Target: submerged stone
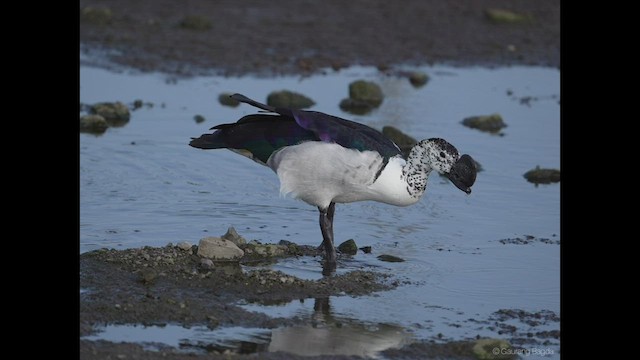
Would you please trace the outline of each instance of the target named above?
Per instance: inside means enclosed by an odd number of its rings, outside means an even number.
[[[384,254],[377,257],[380,261],[391,262],[404,262],[405,260],[401,258],[391,255]]]
[[[547,184],[551,183],[560,182],[560,170],[555,169],[541,168],[537,165],[536,168],[528,171],[523,175],[527,181],[536,184]]]
[[[504,122],[500,114],[495,113],[490,115],[476,116],[468,117],[462,120],[462,124],[468,127],[476,129],[487,132],[496,133],[503,128],[507,126]]]
[[[97,134],[101,134],[105,132],[109,126],[109,125],[103,116],[92,114],[90,115],[85,115],[80,117],[80,132],[90,133]]]
[[[127,106],[120,102],[101,102],[103,103],[98,103],[91,106],[90,111],[93,114],[99,115],[103,117],[107,122],[111,126],[122,126],[126,124],[130,119],[130,112]]]
[[[408,77],[411,84],[415,87],[421,87],[425,85],[429,80],[429,76],[426,73],[418,71],[414,71],[414,72],[409,73]]]
[[[376,107],[380,106],[383,100],[384,96],[382,91],[379,85],[373,82],[368,81],[364,80],[358,80],[349,84],[349,98],[355,100],[370,104],[372,107]]]
[[[281,107],[295,109],[302,109],[311,107],[316,104],[313,100],[306,96],[299,93],[294,92],[287,90],[283,90],[281,91],[275,91],[270,93],[267,98],[267,104],[271,106],[277,107]]]
[[[348,98],[344,98],[339,104],[340,109],[346,112],[356,115],[364,115],[368,113],[375,107],[366,102],[360,100],[356,100]]]

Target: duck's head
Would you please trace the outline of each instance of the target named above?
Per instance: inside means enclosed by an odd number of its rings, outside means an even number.
[[[459,189],[468,194],[471,194],[471,186],[475,183],[477,170],[474,160],[467,154],[460,156],[456,148],[452,145],[443,139],[437,138],[430,138],[432,139],[423,140],[420,145],[424,147],[426,156],[429,160],[430,167],[446,177]]]

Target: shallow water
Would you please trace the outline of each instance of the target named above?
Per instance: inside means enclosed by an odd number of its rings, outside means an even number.
[[[402,208],[371,202],[337,205],[335,224],[336,242],[353,238],[359,246],[372,246],[373,254],[360,254],[340,265],[343,269],[372,268],[387,272],[411,283],[391,291],[358,298],[332,297],[330,311],[353,322],[391,324],[411,332],[418,339],[459,339],[478,335],[505,337],[477,326],[471,319],[487,319],[498,309],[550,310],[559,315],[559,245],[533,241],[528,245],[503,244],[498,240],[528,235],[560,241],[560,184],[534,186],[521,176],[535,166],[560,168],[560,140],[559,69],[518,67],[496,69],[435,67],[422,67],[432,78],[423,88],[414,88],[406,79],[381,75],[376,69],[357,67],[312,77],[284,77],[257,79],[253,77],[176,79],[157,74],[137,75],[80,67],[80,101],[86,104],[105,101],[133,102],[136,98],[155,104],[132,112],[131,121],[123,127],[111,128],[101,136],[80,134],[80,252],[106,247],[123,248],[143,246],[161,246],[182,241],[197,243],[201,237],[223,235],[231,225],[245,238],[275,243],[282,239],[315,246],[321,242],[316,209],[304,203],[280,197],[277,177],[268,169],[226,150],[204,151],[188,147],[189,137],[197,137],[218,123],[233,122],[256,109],[244,104],[236,108],[221,106],[216,99],[220,92],[239,92],[262,101],[271,90],[293,89],[311,97],[317,104],[311,109],[355,120],[380,129],[385,125],[393,125],[416,138],[442,137],[480,162],[484,170],[480,173],[469,197],[437,175],[431,175],[424,198],[414,206]],[[356,116],[342,112],[337,104],[348,95],[348,83],[360,77],[380,83],[386,97],[381,107],[368,115]],[[500,137],[465,127],[459,123],[464,117],[500,113],[508,126]],[[278,264],[274,268],[306,278],[321,278],[319,263],[308,259],[292,259]],[[267,306],[244,304],[252,310],[274,314],[285,313],[299,305]],[[374,258],[381,254],[396,255],[408,261],[401,263],[383,263]],[[533,331],[560,329],[557,322]],[[557,339],[548,345],[559,358]],[[207,119],[198,125],[193,118],[198,113]],[[526,334],[528,325],[516,324]]]

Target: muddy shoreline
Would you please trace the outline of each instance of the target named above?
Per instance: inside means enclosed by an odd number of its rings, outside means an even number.
[[[301,359],[305,357],[280,351],[267,351],[266,346],[248,342],[239,348],[212,345],[208,343],[182,346],[178,349],[162,343],[142,344],[134,342],[113,342],[101,340],[87,340],[87,336],[99,334],[106,325],[132,325],[164,327],[168,325],[176,325],[187,328],[202,327],[212,330],[233,327],[299,332],[303,329],[324,326],[340,328],[353,326],[334,319],[331,313],[330,298],[338,296],[363,296],[411,284],[392,275],[368,270],[357,270],[316,280],[305,280],[277,271],[262,269],[255,266],[274,262],[290,257],[303,257],[320,262],[320,255],[316,247],[295,245],[290,243],[287,251],[276,256],[245,256],[238,261],[215,262],[214,266],[204,266],[197,246],[188,247],[170,244],[163,247],[148,247],[119,250],[105,248],[80,254],[80,351],[82,359],[120,358],[124,356],[143,359],[161,356],[168,359],[199,358],[222,358]],[[520,351],[532,346],[544,346],[556,344],[560,337],[559,330],[527,332],[512,324],[517,320],[531,329],[560,322],[559,316],[551,311],[532,313],[516,309],[501,309],[486,319],[468,319],[470,324],[495,331],[510,340],[509,350]],[[456,359],[473,359],[478,357],[478,343],[494,341],[490,348],[502,340],[473,339],[455,340],[440,338],[441,334],[434,339],[415,339],[398,349],[393,347],[382,352],[386,358],[421,358],[426,355]],[[285,304],[294,301],[313,302],[315,315],[310,317],[271,317],[265,314],[244,310],[240,304],[246,303],[266,305]],[[348,355],[332,355],[311,358],[326,359],[358,359],[363,357]],[[399,329],[392,327],[391,333],[395,336]]]
[[[481,0],[457,2],[425,1],[411,0],[400,6],[390,1],[305,1],[287,0],[275,2],[249,0],[241,2],[226,0],[213,2],[204,0],[139,2],[115,0],[81,0],[80,5],[80,42],[84,65],[156,71],[184,76],[211,74],[224,75],[258,74],[262,75],[291,74],[312,74],[326,68],[338,69],[352,65],[369,65],[384,68],[398,64],[420,65],[437,63],[462,66],[498,66],[519,65],[560,66],[560,3],[552,0],[532,1]],[[490,12],[497,10],[513,14],[514,20],[491,17]]]

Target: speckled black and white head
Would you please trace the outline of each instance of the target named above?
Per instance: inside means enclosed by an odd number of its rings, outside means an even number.
[[[411,151],[407,159],[407,166],[404,172],[409,187],[408,191],[412,194],[421,194],[425,188],[429,173],[434,170],[450,179],[456,187],[468,194],[471,192],[471,186],[474,184],[476,176],[476,168],[474,163],[469,155],[459,156],[458,150],[452,145],[443,139],[437,138],[431,138],[419,142]]]

